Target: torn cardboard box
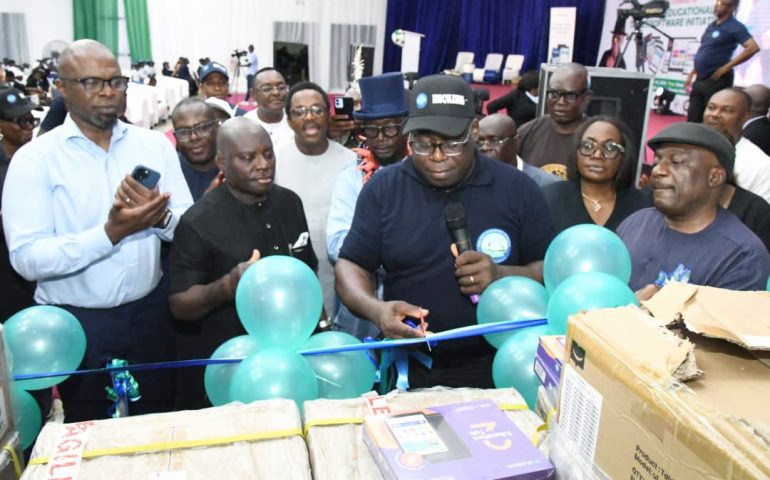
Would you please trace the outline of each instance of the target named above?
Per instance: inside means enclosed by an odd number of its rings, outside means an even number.
[[[370,411],[366,398],[331,400],[322,399],[305,402],[304,407],[308,447],[315,480],[337,479],[342,480],[357,478],[376,480],[383,478],[363,439],[362,420]],[[430,406],[489,399],[495,402],[524,434],[528,438],[534,438],[538,428],[543,422],[538,416],[528,409],[524,400],[514,389],[476,389],[466,388],[454,389],[436,387],[419,391],[407,392],[394,391],[384,396],[386,406],[375,406],[389,409],[391,413],[425,408]],[[373,405],[377,405],[376,400],[372,400]]]
[[[570,318],[558,411],[558,430],[577,445],[580,458],[611,478],[627,478],[643,480],[672,479],[757,479],[770,477],[770,411],[766,407],[770,392],[770,369],[748,352],[733,344],[696,335],[684,340],[661,326],[672,319],[654,319],[635,306],[580,313]],[[732,314],[717,315],[725,331],[741,331],[746,317],[731,325]],[[741,313],[756,318],[770,312],[770,304],[757,311]],[[693,377],[693,368],[704,373],[682,384],[678,378]],[[705,293],[698,287],[698,298]],[[697,363],[697,369],[692,361],[693,354]]]
[[[41,430],[23,479],[73,478],[90,479],[123,478],[138,479],[161,478],[190,480],[215,478],[262,479],[292,478],[309,480],[311,475],[306,447],[302,436],[300,416],[295,402],[288,400],[270,400],[243,404],[236,403],[205,409],[67,424],[49,423]]]
[[[710,337],[723,339],[737,344],[749,350],[770,350],[770,292],[757,292],[737,291],[672,282],[665,286],[649,300],[642,303],[645,308],[650,311],[653,316],[662,321],[683,322],[688,331]]]

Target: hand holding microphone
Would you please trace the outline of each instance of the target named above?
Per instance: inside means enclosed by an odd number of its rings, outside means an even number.
[[[497,271],[496,265],[487,254],[474,251],[469,238],[464,209],[461,203],[452,202],[447,204],[445,208],[445,217],[452,239],[451,252],[456,257],[455,262],[456,269],[455,273],[461,292],[469,296],[472,303],[476,304],[479,300],[479,294],[491,283],[496,279]]]

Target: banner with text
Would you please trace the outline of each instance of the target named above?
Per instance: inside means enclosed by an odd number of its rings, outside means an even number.
[[[643,14],[646,3],[640,2],[642,8],[630,14],[622,14],[618,23],[619,7],[626,11],[633,8],[631,3],[620,0],[607,0],[606,5],[602,40],[599,51],[600,67],[609,64],[633,71],[642,71],[655,74],[655,88],[663,87],[677,94],[671,104],[671,110],[682,115],[686,112],[688,98],[684,88],[686,77],[692,69],[694,56],[700,45],[701,38],[707,26],[714,21],[714,0],[669,0],[670,7],[665,13],[665,18],[645,18]],[[747,85],[758,83],[770,84],[770,0],[743,0],[735,17],[745,25],[761,48],[760,52],[746,62],[735,69],[735,85]],[[621,26],[626,35],[613,35]],[[613,46],[622,56],[613,56]],[[740,45],[736,50],[736,55],[741,49]],[[623,15],[627,21],[622,22]]]

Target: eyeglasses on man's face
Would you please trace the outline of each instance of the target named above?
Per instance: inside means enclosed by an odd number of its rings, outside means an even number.
[[[409,144],[414,154],[423,155],[432,155],[437,147],[440,149],[444,156],[454,156],[461,155],[464,151],[470,139],[470,128],[463,140],[449,140],[437,143],[422,141],[410,138]]]
[[[87,93],[100,93],[107,83],[113,91],[122,92],[126,90],[128,85],[129,79],[128,77],[121,76],[117,76],[107,79],[96,77],[72,78],[60,77],[61,80],[80,83]]]
[[[476,142],[477,146],[481,148],[481,147],[488,146],[492,148],[497,148],[503,146],[508,140],[513,139],[517,139],[518,135],[514,136],[494,137],[480,137]]]
[[[207,136],[211,134],[216,126],[220,123],[215,120],[198,124],[188,128],[184,128],[174,129],[173,132],[176,138],[181,141],[189,140],[192,136],[194,134],[199,137]]]
[[[365,137],[370,139],[377,138],[381,132],[387,138],[392,138],[399,135],[405,122],[395,124],[389,124],[380,126],[378,125],[363,125],[360,131]]]
[[[267,95],[273,92],[281,93],[289,91],[289,86],[285,84],[276,84],[274,85],[263,85],[257,88],[261,93]]]
[[[306,106],[301,106],[295,107],[290,109],[290,116],[294,119],[301,119],[305,117],[309,113],[315,117],[319,117],[324,116],[327,112],[327,108],[324,106],[319,104],[315,104],[308,107]]]
[[[565,102],[569,104],[574,104],[588,89],[584,89],[580,91],[571,91],[551,90],[547,90],[546,95],[548,100],[555,102],[557,102],[562,98],[564,98]]]

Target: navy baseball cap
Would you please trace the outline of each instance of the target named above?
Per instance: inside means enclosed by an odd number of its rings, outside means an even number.
[[[22,116],[33,110],[41,110],[41,108],[31,102],[29,98],[25,96],[23,92],[13,88],[9,88],[0,90],[0,118],[10,121]]]
[[[212,73],[218,73],[223,74],[225,78],[229,80],[229,76],[226,68],[221,64],[217,62],[210,62],[201,68],[200,81],[203,82],[206,77]]]
[[[431,75],[418,80],[412,90],[409,102],[409,116],[404,129],[405,133],[422,130],[434,132],[447,137],[458,137],[466,131],[475,115],[474,99],[473,92],[469,84],[459,77],[448,75]]]

